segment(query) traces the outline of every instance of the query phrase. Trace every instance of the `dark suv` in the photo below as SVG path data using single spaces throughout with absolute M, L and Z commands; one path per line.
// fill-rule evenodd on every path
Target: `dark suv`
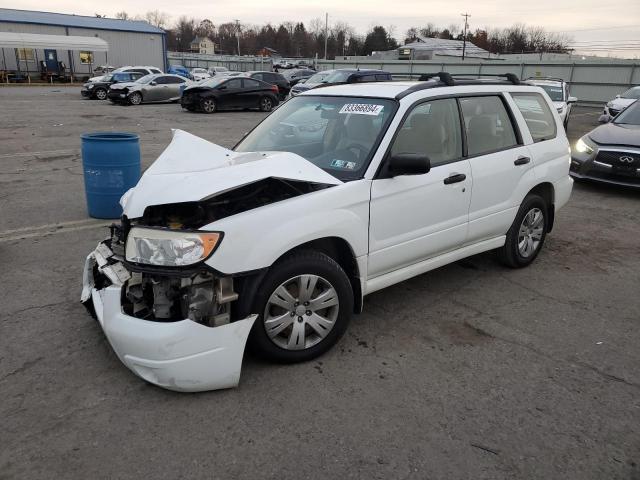
M 305 91 L 315 88 L 325 86 L 338 84 L 372 82 L 393 81 L 392 77 L 390 73 L 382 70 L 335 69 L 337 70 L 328 70 L 319 72 L 307 79 L 304 83 L 300 82 L 291 88 L 291 95 L 294 96 Z
M 252 78 L 263 81 L 270 84 L 278 87 L 278 91 L 279 99 L 284 100 L 289 93 L 291 87 L 287 79 L 281 74 L 276 72 L 260 71 L 248 71 L 244 75 Z
M 93 99 L 105 100 L 107 97 L 108 90 L 111 85 L 118 83 L 129 82 L 134 82 L 146 74 L 136 71 L 129 71 L 127 72 L 117 72 L 106 75 L 102 81 L 96 82 L 85 83 L 81 91 L 82 96 Z

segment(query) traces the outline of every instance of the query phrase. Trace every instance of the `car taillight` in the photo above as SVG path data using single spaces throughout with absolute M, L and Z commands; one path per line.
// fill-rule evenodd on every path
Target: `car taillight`
M 278 86 L 276 85 L 272 85 L 270 89 L 276 93 L 280 92 L 279 91 Z

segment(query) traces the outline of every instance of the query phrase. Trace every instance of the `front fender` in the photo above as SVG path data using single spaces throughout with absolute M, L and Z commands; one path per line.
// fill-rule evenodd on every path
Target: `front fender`
M 213 223 L 202 229 L 224 231 L 224 239 L 214 254 L 206 263 L 220 272 L 230 274 L 260 269 L 271 266 L 282 255 L 300 245 L 320 238 L 337 237 L 346 240 L 356 257 L 367 254 L 368 245 L 369 193 L 370 181 L 360 180 L 340 185 L 245 212 Z

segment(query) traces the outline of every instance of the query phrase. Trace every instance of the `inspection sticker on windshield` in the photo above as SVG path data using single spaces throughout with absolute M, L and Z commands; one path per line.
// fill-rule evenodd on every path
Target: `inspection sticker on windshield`
M 355 162 L 348 161 L 336 159 L 333 159 L 331 163 L 332 167 L 345 169 L 354 170 L 356 166 Z
M 354 114 L 369 115 L 378 116 L 382 111 L 385 105 L 366 104 L 345 104 L 339 111 L 340 114 Z

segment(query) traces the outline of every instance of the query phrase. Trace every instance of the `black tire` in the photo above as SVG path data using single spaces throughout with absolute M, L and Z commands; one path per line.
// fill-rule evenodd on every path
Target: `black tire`
M 251 304 L 249 311 L 259 314 L 253 326 L 248 343 L 251 350 L 258 355 L 269 360 L 284 363 L 291 363 L 307 361 L 317 357 L 333 346 L 342 336 L 346 330 L 353 311 L 353 291 L 348 277 L 340 265 L 327 255 L 313 250 L 303 250 L 294 253 L 282 259 L 272 266 L 262 280 L 253 297 L 245 300 Z M 278 345 L 272 340 L 267 332 L 264 320 L 264 315 L 270 298 L 277 288 L 287 281 L 301 275 L 315 275 L 327 282 L 336 291 L 338 299 L 337 316 L 330 331 L 317 343 L 306 348 L 298 350 L 289 350 Z M 303 327 L 309 336 L 315 334 L 310 325 L 304 323 Z M 296 321 L 303 322 L 302 317 L 298 317 L 290 324 L 291 332 Z M 248 310 L 246 306 L 240 310 Z M 287 334 L 285 329 L 283 335 Z
M 107 90 L 103 88 L 97 88 L 96 90 L 95 88 L 94 94 L 95 98 L 99 100 L 105 100 L 107 97 Z
M 520 207 L 512 225 L 506 235 L 505 245 L 497 250 L 498 257 L 502 263 L 511 268 L 521 268 L 527 266 L 533 262 L 543 247 L 549 223 L 549 207 L 543 198 L 535 194 L 529 194 L 525 198 Z M 539 210 L 542 216 L 541 222 L 542 230 L 539 241 L 533 250 L 527 255 L 523 255 L 522 251 L 519 245 L 519 239 L 523 238 L 520 234 L 521 227 L 526 217 Z M 525 243 L 527 235 L 524 235 Z
M 273 106 L 274 102 L 272 98 L 268 96 L 262 96 L 259 102 L 259 107 L 260 111 L 266 112 L 270 112 L 273 108 Z
M 128 99 L 130 104 L 133 105 L 140 105 L 142 102 L 142 95 L 138 92 L 133 92 L 133 93 L 129 95 Z
M 215 99 L 211 97 L 207 98 L 205 98 L 201 100 L 200 105 L 201 110 L 206 113 L 209 114 L 214 113 L 217 109 L 217 105 Z

